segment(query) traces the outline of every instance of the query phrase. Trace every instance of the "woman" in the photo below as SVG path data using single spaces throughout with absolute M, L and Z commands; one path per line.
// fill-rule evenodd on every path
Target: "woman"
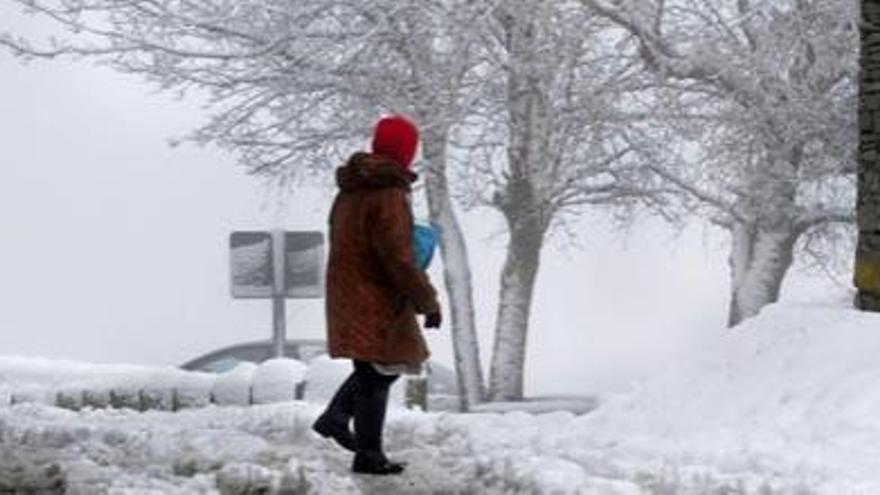
M 312 427 L 316 432 L 355 452 L 353 472 L 375 474 L 396 474 L 403 471 L 404 464 L 390 461 L 385 455 L 382 446 L 382 435 L 389 389 L 401 372 L 418 373 L 429 352 L 416 319 L 416 313 L 426 315 L 425 327 L 438 328 L 441 323 L 441 313 L 435 290 L 424 272 L 417 267 L 413 249 L 413 218 L 408 197 L 417 175 L 411 170 L 418 142 L 418 132 L 414 124 L 399 115 L 380 120 L 375 129 L 371 153 L 357 152 L 335 173 L 339 190 L 330 213 L 330 241 L 326 291 L 326 309 L 329 355 L 334 358 L 346 357 L 353 361 L 354 371 L 340 387 L 326 409 Z M 347 425 L 353 416 L 354 435 Z

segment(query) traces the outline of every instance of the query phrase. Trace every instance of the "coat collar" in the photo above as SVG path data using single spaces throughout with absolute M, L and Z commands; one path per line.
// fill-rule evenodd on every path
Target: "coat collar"
M 410 191 L 412 183 L 419 177 L 390 159 L 380 155 L 362 152 L 358 152 L 351 156 L 345 166 L 336 169 L 336 181 L 339 188 L 344 191 L 367 189 L 400 188 Z

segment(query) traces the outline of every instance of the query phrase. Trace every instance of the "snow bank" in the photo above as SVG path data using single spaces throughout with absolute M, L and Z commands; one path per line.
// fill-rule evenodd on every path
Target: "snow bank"
M 241 362 L 234 368 L 219 374 L 188 371 L 172 367 L 159 367 L 95 364 L 53 359 L 0 356 L 0 407 L 23 402 L 36 402 L 59 405 L 72 409 L 85 407 L 126 407 L 136 409 L 172 409 L 207 406 L 212 400 L 219 405 L 249 405 L 252 401 L 259 404 L 295 400 L 298 386 L 303 388 L 303 399 L 326 404 L 351 371 L 351 362 L 347 360 L 334 360 L 324 355 L 312 359 L 308 365 L 298 360 L 286 359 L 272 359 L 258 365 L 248 362 Z M 399 379 L 392 388 L 389 401 L 393 407 L 403 407 L 405 403 L 405 380 Z
M 175 400 L 180 407 L 200 406 L 208 402 L 211 387 L 215 378 L 215 374 L 186 371 L 172 367 L 154 367 L 130 365 L 112 365 L 84 363 L 65 360 L 17 357 L 0 357 L 0 404 L 6 405 L 12 402 L 35 402 L 54 403 L 60 397 L 65 404 L 74 407 L 89 405 L 100 407 L 111 405 L 119 407 L 138 407 L 142 400 L 170 409 Z M 176 389 L 176 397 L 171 393 Z
M 379 479 L 353 475 L 349 470 L 351 454 L 308 430 L 323 405 L 297 401 L 248 407 L 209 407 L 173 413 L 162 411 L 97 410 L 67 411 L 38 404 L 22 404 L 0 409 L 0 489 L 18 484 L 37 489 L 62 484 L 71 490 L 188 493 L 222 489 L 231 492 L 287 491 L 317 493 L 571 493 L 632 494 L 638 493 L 845 494 L 880 494 L 880 472 L 875 467 L 880 451 L 880 358 L 880 316 L 852 311 L 843 306 L 773 305 L 735 330 L 709 329 L 688 355 L 625 395 L 603 398 L 598 409 L 584 416 L 562 411 L 535 415 L 520 411 L 503 413 L 420 413 L 396 408 L 389 411 L 385 442 L 390 457 L 410 461 L 404 476 Z M 326 368 L 300 372 L 327 378 L 332 367 L 340 381 L 349 370 L 326 362 Z M 278 373 L 291 381 L 292 367 L 283 373 Z
M 254 400 L 264 403 L 293 400 L 297 384 L 302 383 L 307 367 L 302 362 L 287 359 L 266 361 L 259 366 L 252 363 L 241 363 L 235 368 L 222 374 L 188 371 L 172 367 L 159 367 L 93 364 L 53 359 L 14 357 L 0 357 L 0 407 L 19 402 L 35 402 L 63 405 L 74 410 L 84 406 L 165 409 L 200 407 L 208 405 L 213 397 L 218 405 L 248 405 L 251 399 L 251 388 L 254 388 Z
M 630 395 L 611 399 L 595 413 L 579 419 L 579 429 L 589 436 L 589 444 L 620 460 L 630 471 L 649 469 L 658 474 L 675 465 L 675 476 L 711 473 L 712 477 L 757 480 L 755 473 L 764 473 L 765 482 L 773 486 L 773 479 L 813 487 L 820 493 L 880 493 L 880 476 L 876 469 L 876 459 L 880 458 L 880 376 L 880 315 L 858 312 L 840 305 L 778 305 L 765 308 L 758 316 L 733 329 L 710 331 L 702 342 L 696 342 L 687 359 L 671 364 L 665 372 L 641 385 Z
M 521 401 L 506 402 L 502 401 L 479 404 L 471 407 L 471 412 L 486 413 L 502 413 L 520 411 L 535 414 L 551 413 L 557 411 L 567 411 L 577 414 L 586 414 L 594 410 L 598 405 L 598 398 L 590 396 L 579 397 L 575 396 L 569 397 L 531 397 Z

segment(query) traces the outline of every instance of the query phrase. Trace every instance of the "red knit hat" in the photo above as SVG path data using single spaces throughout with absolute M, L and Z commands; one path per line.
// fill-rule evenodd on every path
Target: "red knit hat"
M 384 117 L 376 124 L 372 145 L 372 152 L 392 159 L 407 169 L 411 168 L 419 140 L 418 128 L 411 121 L 401 116 Z

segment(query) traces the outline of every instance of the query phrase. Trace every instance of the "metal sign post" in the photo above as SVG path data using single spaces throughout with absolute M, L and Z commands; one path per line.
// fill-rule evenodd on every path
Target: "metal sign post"
M 278 229 L 268 232 L 233 232 L 230 238 L 231 290 L 233 298 L 263 298 L 272 300 L 272 340 L 274 357 L 283 357 L 287 338 L 286 319 L 286 298 L 311 299 L 323 297 L 324 277 L 324 238 L 322 232 L 287 232 Z
M 272 298 L 273 332 L 274 353 L 275 357 L 283 357 L 286 340 L 286 309 L 285 286 L 284 272 L 285 268 L 285 232 L 278 230 L 271 231 L 273 262 L 273 291 Z

